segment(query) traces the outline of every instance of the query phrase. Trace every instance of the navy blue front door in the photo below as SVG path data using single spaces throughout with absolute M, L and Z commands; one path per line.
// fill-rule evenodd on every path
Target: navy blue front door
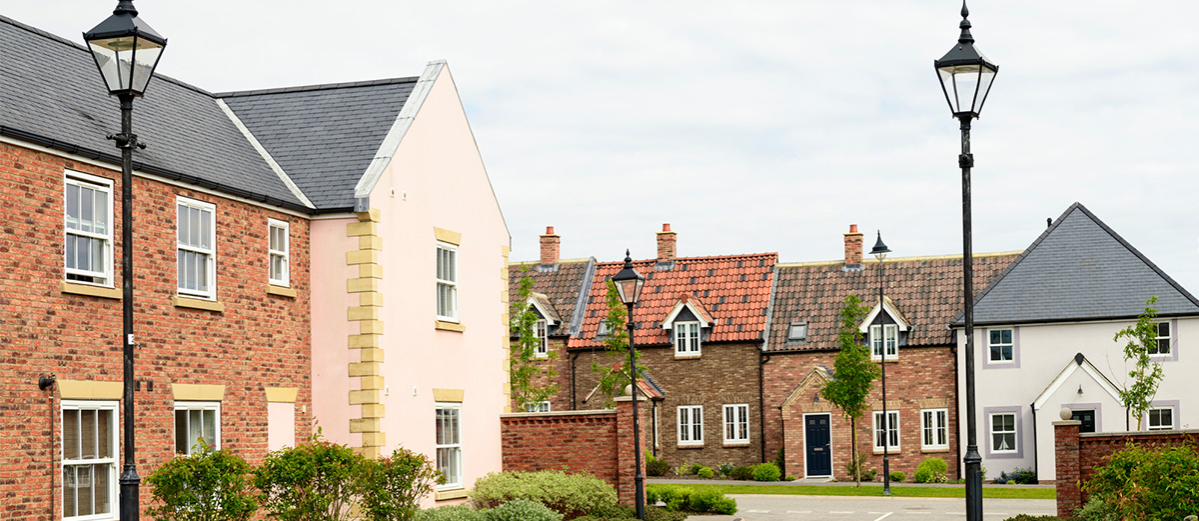
M 806 453 L 805 457 L 807 476 L 830 476 L 832 469 L 830 446 L 830 415 L 826 414 L 805 415 L 805 439 Z

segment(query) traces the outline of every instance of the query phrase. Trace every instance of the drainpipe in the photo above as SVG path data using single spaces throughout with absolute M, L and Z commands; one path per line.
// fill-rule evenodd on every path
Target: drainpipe
M 1039 463 L 1037 456 L 1037 424 L 1036 415 L 1037 411 L 1034 404 L 1030 404 L 1030 410 L 1031 408 L 1033 422 L 1032 423 L 1033 428 L 1032 431 L 1032 452 L 1034 463 L 1034 476 L 1038 476 L 1036 480 L 1039 484 Z
M 759 404 L 760 422 L 759 420 L 761 461 L 764 463 L 767 461 L 766 456 L 765 421 L 764 379 L 764 365 L 770 361 L 771 357 L 769 354 L 759 351 Z
M 576 352 L 571 354 L 570 363 L 570 374 L 571 388 L 570 392 L 571 400 L 571 405 L 570 410 L 577 410 L 576 403 L 576 361 L 580 353 Z
M 955 465 L 959 479 L 964 478 L 962 471 L 961 444 L 961 425 L 962 419 L 960 414 L 961 412 L 958 401 L 959 393 L 959 388 L 956 335 L 954 333 L 954 342 L 950 347 L 954 360 L 954 393 L 955 401 L 954 405 L 958 410 L 956 415 L 958 421 L 955 422 L 955 439 L 957 442 L 954 447 L 955 459 Z

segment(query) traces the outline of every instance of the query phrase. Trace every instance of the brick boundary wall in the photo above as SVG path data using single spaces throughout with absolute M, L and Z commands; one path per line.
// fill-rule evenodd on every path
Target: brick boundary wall
M 634 504 L 634 471 L 632 436 L 632 405 L 629 397 L 619 397 L 616 409 L 538 413 L 501 414 L 502 466 L 504 471 L 526 471 L 559 470 L 590 473 L 610 484 L 617 490 L 619 501 L 630 506 Z M 645 401 L 639 401 L 642 445 L 643 452 L 647 447 L 645 443 L 647 410 Z M 643 457 L 642 470 L 643 477 L 645 461 Z
M 1073 512 L 1085 504 L 1087 499 L 1080 486 L 1092 477 L 1095 467 L 1101 464 L 1104 458 L 1134 442 L 1138 444 L 1176 446 L 1191 445 L 1199 448 L 1199 430 L 1176 430 L 1141 432 L 1079 433 L 1081 422 L 1075 420 L 1053 421 L 1055 442 L 1057 509 L 1057 516 L 1064 519 L 1073 516 Z

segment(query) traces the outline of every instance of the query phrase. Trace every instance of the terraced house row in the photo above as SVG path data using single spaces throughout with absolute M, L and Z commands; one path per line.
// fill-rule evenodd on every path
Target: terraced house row
M 108 97 L 89 51 L 81 45 L 0 16 L 0 46 L 22 50 L 23 60 L 7 61 L 0 77 L 0 326 L 0 519 L 115 519 L 123 445 L 122 294 L 120 258 L 125 247 L 134 250 L 134 303 L 137 464 L 143 477 L 167 459 L 205 444 L 235 451 L 255 463 L 271 450 L 303 442 L 314 432 L 375 457 L 401 445 L 428 455 L 448 478 L 428 502 L 462 497 L 476 478 L 500 468 L 499 416 L 506 408 L 506 269 L 510 239 L 447 65 L 435 60 L 416 77 L 217 94 L 159 74 L 136 104 L 134 129 L 149 146 L 134 152 L 133 245 L 121 243 L 121 177 L 118 150 L 104 137 L 120 128 L 118 100 Z M 151 495 L 142 487 L 143 507 Z
M 856 294 L 870 310 L 858 327 L 876 362 L 887 366 L 887 400 L 884 408 L 880 382 L 876 381 L 865 416 L 858 424 L 858 453 L 867 455 L 866 467 L 881 470 L 884 451 L 890 454 L 891 469 L 911 475 L 925 457 L 943 457 L 955 479 L 964 449 L 964 340 L 961 255 L 863 259 L 863 235 L 854 224 L 844 235 L 844 257 L 833 261 L 781 263 L 774 253 L 704 257 L 677 257 L 678 233 L 663 225 L 656 258 L 633 262 L 648 280 L 632 316 L 652 412 L 648 422 L 653 454 L 676 467 L 694 463 L 743 465 L 775 460 L 782 452 L 786 473 L 802 478 L 850 479 L 851 429 L 840 410 L 821 397 L 820 390 L 834 375 L 839 315 L 849 294 Z M 1134 322 L 1150 296 L 1156 296 L 1160 336 L 1154 358 L 1164 365 L 1166 379 L 1145 422 L 1148 429 L 1181 429 L 1199 421 L 1199 403 L 1185 392 L 1186 376 L 1199 368 L 1185 353 L 1199 329 L 1199 302 L 1082 205 L 1075 202 L 1025 250 L 974 255 L 977 386 L 979 390 L 979 444 L 990 476 L 1019 467 L 1036 469 L 1041 480 L 1054 480 L 1052 423 L 1066 406 L 1093 432 L 1136 429 L 1114 391 L 1123 381 L 1121 346 L 1112 342 L 1113 333 Z M 518 280 L 528 275 L 535 280 L 529 304 L 538 313 L 545 363 L 555 365 L 559 392 L 553 399 L 529 408 L 532 414 L 602 408 L 606 400 L 594 387 L 601 374 L 592 370 L 621 362 L 604 351 L 607 281 L 623 263 L 559 258 L 562 239 L 551 226 L 541 238 L 540 260 L 509 264 L 510 299 L 518 299 Z

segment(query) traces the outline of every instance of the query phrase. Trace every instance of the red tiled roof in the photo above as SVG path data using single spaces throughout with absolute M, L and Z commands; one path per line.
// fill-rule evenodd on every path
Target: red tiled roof
M 681 298 L 689 295 L 717 321 L 706 341 L 710 342 L 762 340 L 765 329 L 774 269 L 777 259 L 777 253 L 681 258 L 676 259 L 671 270 L 655 270 L 656 260 L 634 261 L 634 267 L 647 279 L 633 317 L 638 324 L 635 339 L 636 345 L 663 345 L 669 343 L 669 335 L 660 326 Z M 607 280 L 621 269 L 623 262 L 598 263 L 580 333 L 569 340 L 569 347 L 602 347 L 602 342 L 596 341 L 600 321 L 607 316 Z
M 778 266 L 771 331 L 767 351 L 835 350 L 839 315 L 847 295 L 856 293 L 870 309 L 877 305 L 879 283 L 877 262 L 868 259 L 861 271 L 844 271 L 842 262 L 805 263 Z M 907 345 L 952 345 L 954 335 L 946 327 L 962 307 L 962 256 L 953 256 L 900 258 L 884 261 L 885 275 L 884 293 L 908 320 L 915 325 L 909 336 Z M 1019 256 L 1020 251 L 974 255 L 974 288 L 977 295 Z M 807 343 L 787 342 L 789 324 L 803 321 L 808 323 Z

